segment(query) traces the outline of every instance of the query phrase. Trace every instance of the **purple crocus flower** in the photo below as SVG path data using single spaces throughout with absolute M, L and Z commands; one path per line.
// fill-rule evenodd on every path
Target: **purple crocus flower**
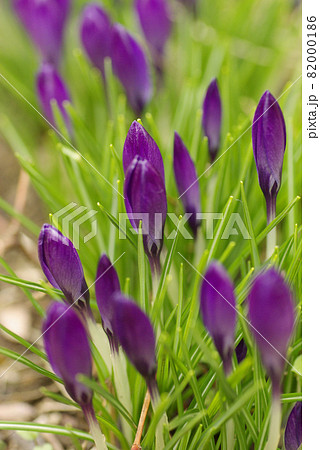
M 48 63 L 43 63 L 37 76 L 37 93 L 44 114 L 51 125 L 56 126 L 52 105 L 52 101 L 55 101 L 60 112 L 64 120 L 67 129 L 70 135 L 71 133 L 71 124 L 69 116 L 64 106 L 64 102 L 66 101 L 70 102 L 70 96 L 64 82 L 61 77 L 52 65 Z
M 214 77 L 208 88 L 204 99 L 203 108 L 202 124 L 204 133 L 204 135 L 208 137 L 209 154 L 212 162 L 216 159 L 217 154 L 220 147 L 221 121 L 222 121 L 222 106 L 220 94 L 217 81 Z
M 218 261 L 213 261 L 209 266 L 202 283 L 200 297 L 200 308 L 203 321 L 206 328 L 210 334 L 219 353 L 224 365 L 225 373 L 230 374 L 232 367 L 232 355 L 234 348 L 234 338 L 236 319 L 235 297 L 233 284 L 228 274 L 223 266 Z
M 40 53 L 44 62 L 48 62 L 58 67 L 61 57 L 61 52 L 65 25 L 70 9 L 70 0 L 14 0 L 14 8 L 17 14 Z
M 290 414 L 288 419 L 284 437 L 285 443 L 285 450 L 298 450 L 302 443 L 302 402 L 297 402 L 293 408 Z
M 104 77 L 105 73 L 104 62 L 107 57 L 111 57 L 111 49 L 112 27 L 111 21 L 105 10 L 100 5 L 95 3 L 90 3 L 84 9 L 82 15 L 80 28 L 81 42 L 92 64 L 98 68 Z
M 98 265 L 95 285 L 96 299 L 102 321 L 103 328 L 109 338 L 110 346 L 113 351 L 118 351 L 118 342 L 116 337 L 113 332 L 111 321 L 112 321 L 113 309 L 112 295 L 117 292 L 120 292 L 120 282 L 116 270 L 107 256 L 103 254 L 100 259 Z
M 125 204 L 127 213 L 130 221 L 135 230 L 138 232 L 140 219 L 142 222 L 142 229 L 144 248 L 149 260 L 152 272 L 157 273 L 160 269 L 160 254 L 163 242 L 163 232 L 167 211 L 166 191 L 164 182 L 158 171 L 153 167 L 149 161 L 138 156 L 135 156 L 126 173 L 124 188 Z
M 143 159 L 148 160 L 153 167 L 158 171 L 164 181 L 165 181 L 165 177 L 163 161 L 159 148 L 154 140 L 147 132 L 141 124 L 136 121 L 133 121 L 127 134 L 123 150 L 123 163 L 124 173 L 126 173 L 135 156 L 139 156 Z
M 276 212 L 276 200 L 278 192 L 280 188 L 284 153 L 286 145 L 286 130 L 284 118 L 279 104 L 269 91 L 266 91 L 261 98 L 255 112 L 252 129 L 252 137 L 253 151 L 258 173 L 259 183 L 266 200 L 268 222 L 274 219 Z
M 241 339 L 237 346 L 235 350 L 238 363 L 239 364 L 244 360 L 247 354 L 247 347 L 245 342 L 244 339 Z
M 144 51 L 140 45 L 129 33 L 123 26 L 116 24 L 113 27 L 111 50 L 112 48 L 112 65 L 114 73 L 119 79 L 125 89 L 128 100 L 133 110 L 137 115 L 141 114 L 145 106 L 150 100 L 152 93 L 152 86 L 149 67 Z
M 54 288 L 60 289 L 63 293 L 68 303 L 75 306 L 81 311 L 86 310 L 91 317 L 91 312 L 89 304 L 90 296 L 86 281 L 85 280 L 82 265 L 79 256 L 72 242 L 53 226 L 48 224 L 44 224 L 39 235 L 38 246 L 38 253 L 40 264 L 45 275 Z
M 140 374 L 144 377 L 147 383 L 151 396 L 154 396 L 157 392 L 157 386 L 155 378 L 157 369 L 157 365 L 155 353 L 155 337 L 152 325 L 147 315 L 130 299 L 119 293 L 113 295 L 114 304 L 117 306 L 114 309 L 113 326 L 118 339 L 129 360 Z
M 168 5 L 167 0 L 136 0 L 135 5 L 140 24 L 152 55 L 154 64 L 157 70 L 161 73 L 163 68 L 163 55 L 165 46 L 171 31 L 171 25 L 169 5 Z
M 248 298 L 249 304 L 249 318 L 253 334 L 260 352 L 262 361 L 266 371 L 272 381 L 275 395 L 279 395 L 281 378 L 283 373 L 288 346 L 293 331 L 294 323 L 294 309 L 290 289 L 279 272 L 274 268 L 270 268 L 264 272 L 260 273 L 253 282 Z
M 67 391 L 72 399 L 80 405 L 84 411 L 89 411 L 92 407 L 92 390 L 77 380 L 77 376 L 81 374 L 91 378 L 92 371 L 92 363 L 90 347 L 85 327 L 75 311 L 68 305 L 54 301 L 50 306 L 47 312 L 47 316 L 43 324 L 43 336 L 45 349 L 50 363 L 55 373 L 63 379 Z
M 178 133 L 175 131 L 174 142 L 174 155 L 173 162 L 175 178 L 179 194 L 185 210 L 185 214 L 192 214 L 187 220 L 195 237 L 196 236 L 198 227 L 200 223 L 197 219 L 196 215 L 200 212 L 200 197 L 199 184 L 195 166 L 191 158 L 187 149 Z

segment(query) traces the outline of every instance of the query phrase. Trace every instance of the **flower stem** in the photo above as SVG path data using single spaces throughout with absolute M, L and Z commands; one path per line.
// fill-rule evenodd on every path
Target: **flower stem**
M 132 413 L 132 405 L 130 389 L 129 382 L 127 374 L 126 361 L 123 352 L 111 352 L 111 359 L 113 368 L 114 376 L 114 382 L 117 395 L 119 400 L 124 406 L 131 415 Z M 122 416 L 120 418 L 123 432 L 126 439 L 127 439 L 129 443 L 132 439 L 132 432 L 130 426 Z
M 268 233 L 267 237 L 266 246 L 266 259 L 268 259 L 272 256 L 274 249 L 276 245 L 276 240 L 277 236 L 276 231 L 276 227 L 275 227 Z M 270 198 L 267 202 L 267 222 L 268 224 L 273 221 L 276 216 L 276 198 Z
M 264 450 L 277 450 L 280 437 L 281 419 L 281 408 L 280 389 L 273 389 L 272 401 L 271 410 L 271 416 L 269 432 L 268 440 Z
M 164 425 L 168 425 L 168 420 L 165 412 L 160 419 L 157 425 L 155 435 L 155 450 L 163 450 L 165 446 L 164 441 L 164 436 L 163 438 L 164 429 L 163 431 Z M 150 394 L 152 407 L 154 412 L 156 411 L 159 405 L 160 401 L 160 397 L 158 388 L 157 383 L 155 379 L 150 379 L 148 383 L 148 389 Z
M 150 403 L 150 394 L 148 390 L 147 390 L 142 408 L 138 425 L 136 434 L 133 445 L 132 444 L 131 450 L 138 450 L 141 448 L 140 445 L 143 429 L 146 418 Z
M 112 366 L 110 354 L 111 354 L 109 341 L 104 331 L 101 326 L 97 324 L 94 320 L 88 320 L 87 322 L 90 336 L 92 341 L 96 347 L 107 367 L 109 374 L 112 370 Z
M 104 435 L 102 433 L 99 425 L 96 419 L 94 411 L 91 403 L 88 405 L 82 406 L 82 408 L 88 424 L 90 432 L 94 440 L 96 447 L 97 450 L 108 450 L 108 448 L 106 444 Z

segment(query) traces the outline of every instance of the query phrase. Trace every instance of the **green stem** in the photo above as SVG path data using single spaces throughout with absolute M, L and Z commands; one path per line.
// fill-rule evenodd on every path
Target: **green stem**
M 277 236 L 276 231 L 276 227 L 275 227 L 268 233 L 267 237 L 266 246 L 266 259 L 269 259 L 272 255 L 274 251 L 274 249 L 276 245 Z M 275 219 L 276 215 L 276 197 L 274 198 L 270 198 L 267 202 L 267 223 L 269 224 Z
M 270 426 L 269 430 L 269 434 L 267 443 L 264 450 L 277 450 L 280 437 L 281 419 L 281 404 L 280 389 L 274 389 L 272 397 L 271 414 Z
M 155 450 L 163 450 L 165 446 L 163 434 L 164 434 L 164 426 L 168 424 L 168 420 L 165 412 L 160 419 L 157 425 L 155 435 Z M 156 381 L 155 379 L 150 381 L 148 384 L 148 388 L 150 393 L 151 398 L 151 402 L 154 413 L 155 412 L 160 402 L 160 397 L 159 392 Z
M 123 353 L 120 349 L 120 352 L 111 352 L 111 359 L 113 368 L 114 376 L 114 383 L 118 399 L 120 401 L 130 414 L 132 414 L 132 403 L 131 398 L 130 387 L 128 378 L 127 374 L 126 361 Z M 120 419 L 124 435 L 128 442 L 132 442 L 132 432 L 131 428 L 125 419 L 121 415 Z
M 112 371 L 111 354 L 109 342 L 105 333 L 101 326 L 97 324 L 94 320 L 88 319 L 87 323 L 92 342 L 93 342 L 105 363 L 109 373 Z
M 88 424 L 90 432 L 95 442 L 96 448 L 96 450 L 108 450 L 108 448 L 106 444 L 105 438 L 101 431 L 100 427 L 96 419 L 94 411 L 91 403 L 88 405 L 82 406 L 82 408 Z

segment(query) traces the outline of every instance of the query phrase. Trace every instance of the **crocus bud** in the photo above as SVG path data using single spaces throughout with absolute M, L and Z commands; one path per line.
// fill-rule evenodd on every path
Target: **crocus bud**
M 247 354 L 247 347 L 245 342 L 244 339 L 241 339 L 235 350 L 238 363 L 239 364 L 244 360 Z
M 165 45 L 170 35 L 171 29 L 171 24 L 169 6 L 166 0 L 136 0 L 135 5 L 140 24 L 153 58 L 154 65 L 161 74 L 163 63 L 163 56 Z
M 155 377 L 157 369 L 157 365 L 155 353 L 155 337 L 152 325 L 146 314 L 130 299 L 124 296 L 120 292 L 113 295 L 114 307 L 113 325 L 118 339 L 129 360 L 140 374 L 144 377 L 150 390 L 151 395 L 155 395 L 156 386 Z
M 103 328 L 108 337 L 112 351 L 118 351 L 118 342 L 116 336 L 114 335 L 111 322 L 113 313 L 112 295 L 120 290 L 120 284 L 117 272 L 107 256 L 103 254 L 100 259 L 98 265 L 95 285 L 96 299 L 102 321 Z
M 16 12 L 20 19 L 40 53 L 44 62 L 48 62 L 58 67 L 61 56 L 61 52 L 63 41 L 63 37 L 65 25 L 70 9 L 70 0 L 15 0 L 13 4 Z
M 179 194 L 184 207 L 185 213 L 192 215 L 187 219 L 194 235 L 196 237 L 198 227 L 200 223 L 196 216 L 200 211 L 200 197 L 199 184 L 195 166 L 191 158 L 187 149 L 178 133 L 175 131 L 174 142 L 174 155 L 173 162 L 175 178 Z
M 294 323 L 294 309 L 290 289 L 279 272 L 274 268 L 270 268 L 257 276 L 253 283 L 248 297 L 249 305 L 249 318 L 252 331 L 261 355 L 262 362 L 266 371 L 273 383 L 273 387 L 275 391 L 279 391 L 281 379 L 283 373 L 289 341 L 292 334 Z
M 293 408 L 290 414 L 288 419 L 284 437 L 285 445 L 285 450 L 298 450 L 302 443 L 302 402 L 297 402 Z
M 128 217 L 134 229 L 138 232 L 140 219 L 142 222 L 142 230 L 144 246 L 145 251 L 149 259 L 152 272 L 159 271 L 160 267 L 160 252 L 162 248 L 163 240 L 163 231 L 166 218 L 167 210 L 166 189 L 162 178 L 157 170 L 152 166 L 148 160 L 141 159 L 140 156 L 135 156 L 126 173 L 124 188 L 125 204 Z
M 89 307 L 90 294 L 84 276 L 82 265 L 78 254 L 72 242 L 53 226 L 48 224 L 44 224 L 39 235 L 38 246 L 38 254 L 40 263 L 43 271 L 49 282 L 56 288 L 61 290 L 65 296 L 66 301 L 70 304 L 75 306 L 81 311 L 86 310 L 91 315 L 90 305 Z
M 203 105 L 203 110 L 202 123 L 204 135 L 208 137 L 209 155 L 210 153 L 212 163 L 216 158 L 220 146 L 221 122 L 222 118 L 222 106 L 220 94 L 217 81 L 216 79 L 213 79 L 208 88 L 205 97 Z
M 210 334 L 219 353 L 224 365 L 225 373 L 230 374 L 232 367 L 232 355 L 234 348 L 234 338 L 236 319 L 236 313 L 234 287 L 230 278 L 224 267 L 218 261 L 213 261 L 209 266 L 202 283 L 200 297 L 200 308 L 203 321 L 206 328 Z
M 113 27 L 111 50 L 112 48 L 112 65 L 114 73 L 119 79 L 125 89 L 128 100 L 133 110 L 137 115 L 141 114 L 145 106 L 150 100 L 152 93 L 152 86 L 149 68 L 145 54 L 141 46 L 126 30 L 123 26 L 116 24 Z
M 123 150 L 123 163 L 124 173 L 126 173 L 135 156 L 139 156 L 143 159 L 148 160 L 153 167 L 158 171 L 164 181 L 165 181 L 165 177 L 163 161 L 159 148 L 154 140 L 147 132 L 141 124 L 134 120 L 131 125 L 126 138 Z
M 111 57 L 111 49 L 112 25 L 109 17 L 104 9 L 100 5 L 93 3 L 86 5 L 83 11 L 81 21 L 80 28 L 81 42 L 92 64 L 98 68 L 104 77 L 105 73 L 104 64 L 105 58 Z
M 286 130 L 284 118 L 279 104 L 268 90 L 262 96 L 255 112 L 252 129 L 252 137 L 253 151 L 257 169 L 260 186 L 266 200 L 268 223 L 275 217 L 276 209 L 276 200 L 278 192 L 280 188 L 284 153 L 286 145 Z
M 78 375 L 82 374 L 91 378 L 92 370 L 92 364 L 90 346 L 84 325 L 74 310 L 69 306 L 62 303 L 54 302 L 49 308 L 42 328 L 45 348 L 50 363 L 55 373 L 63 379 L 67 391 L 73 400 L 79 404 L 84 409 L 91 405 L 93 391 L 77 380 Z
M 56 126 L 52 105 L 52 101 L 55 101 L 60 112 L 64 120 L 66 127 L 71 135 L 71 124 L 69 116 L 64 106 L 64 102 L 66 101 L 70 102 L 70 96 L 64 82 L 61 77 L 52 65 L 48 63 L 46 63 L 41 66 L 37 76 L 37 93 L 44 114 L 51 125 Z

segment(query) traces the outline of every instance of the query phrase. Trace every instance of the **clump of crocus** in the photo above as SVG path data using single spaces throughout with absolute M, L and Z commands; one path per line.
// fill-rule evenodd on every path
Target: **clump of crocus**
M 165 177 L 163 161 L 158 145 L 141 124 L 136 121 L 133 121 L 127 134 L 123 150 L 123 166 L 125 175 L 135 156 L 139 156 L 143 159 L 148 160 L 153 167 L 158 171 L 164 181 L 165 181 Z
M 116 336 L 113 331 L 112 325 L 113 307 L 112 295 L 117 292 L 120 292 L 120 284 L 117 272 L 108 257 L 104 253 L 100 259 L 98 265 L 96 277 L 95 287 L 96 299 L 102 321 L 103 328 L 108 337 L 110 343 L 110 347 L 113 352 L 118 352 L 118 341 Z
M 281 413 L 280 393 L 281 380 L 285 365 L 288 346 L 293 331 L 294 323 L 294 308 L 290 289 L 280 273 L 274 268 L 270 268 L 257 276 L 253 283 L 248 297 L 249 307 L 249 318 L 252 331 L 258 348 L 261 355 L 262 362 L 269 377 L 271 378 L 273 391 L 271 420 L 268 443 L 266 449 L 272 450 L 277 448 L 280 433 Z
M 89 289 L 85 280 L 82 265 L 78 254 L 72 242 L 57 229 L 53 226 L 48 224 L 44 224 L 39 235 L 38 246 L 38 253 L 40 264 L 45 275 L 54 288 L 59 289 L 63 292 L 67 303 L 74 306 L 83 313 L 87 313 L 91 318 L 92 315 L 89 303 L 90 297 Z
M 139 231 L 139 223 L 142 222 L 142 229 L 144 248 L 149 260 L 151 268 L 153 274 L 158 274 L 160 270 L 160 254 L 163 243 L 163 233 L 167 211 L 167 206 L 166 191 L 163 179 L 159 173 L 149 161 L 136 155 L 127 170 L 125 180 L 124 188 L 125 204 L 128 217 L 132 225 L 137 232 Z
M 203 321 L 206 328 L 211 336 L 223 362 L 225 373 L 228 374 L 232 371 L 232 356 L 234 348 L 234 338 L 236 319 L 236 312 L 234 288 L 233 284 L 228 274 L 223 266 L 217 260 L 210 263 L 206 272 L 202 283 L 200 297 L 200 308 Z
M 286 145 L 286 130 L 284 118 L 279 104 L 269 91 L 266 91 L 261 98 L 255 112 L 252 128 L 252 137 L 253 151 L 257 169 L 260 186 L 266 200 L 268 223 L 274 219 L 276 212 L 276 200 L 278 192 L 280 188 L 284 153 Z
M 129 102 L 134 112 L 138 115 L 140 115 L 151 98 L 152 92 L 152 85 L 149 67 L 144 51 L 140 45 L 129 33 L 123 26 L 116 24 L 113 27 L 111 44 L 112 54 L 112 65 L 114 74 L 118 77 L 124 88 Z
M 91 389 L 79 381 L 78 377 L 81 375 L 88 377 L 92 377 L 92 361 L 90 347 L 85 327 L 75 311 L 68 305 L 62 303 L 54 302 L 48 309 L 47 316 L 43 324 L 43 336 L 45 349 L 50 363 L 55 373 L 63 380 L 65 387 L 71 398 L 81 406 L 87 420 L 98 449 L 106 449 L 104 439 L 100 432 L 93 408 L 92 403 L 93 394 Z
M 209 155 L 210 153 L 211 163 L 215 160 L 220 147 L 221 124 L 222 118 L 222 104 L 219 90 L 217 80 L 214 78 L 211 82 L 208 88 L 204 99 L 203 106 L 202 126 L 203 126 L 204 135 L 208 137 Z
M 179 194 L 184 207 L 185 213 L 190 215 L 188 222 L 195 237 L 197 234 L 197 229 L 200 224 L 200 220 L 197 220 L 197 215 L 200 211 L 200 196 L 199 183 L 194 163 L 189 154 L 188 150 L 177 132 L 175 132 L 174 139 L 174 152 L 173 163 L 175 178 Z
M 40 53 L 44 62 L 48 62 L 58 67 L 61 58 L 61 54 L 65 25 L 70 9 L 70 0 L 14 0 L 13 4 L 16 12 L 20 19 Z
M 301 447 L 302 441 L 302 402 L 297 402 L 294 406 L 290 414 L 288 419 L 284 437 L 285 445 L 285 450 L 297 450 Z
M 52 106 L 52 103 L 55 102 L 63 118 L 66 128 L 71 136 L 71 123 L 70 118 L 64 106 L 64 102 L 70 102 L 70 96 L 64 81 L 54 67 L 48 63 L 43 63 L 37 75 L 37 93 L 43 112 L 50 124 L 56 127 L 56 123 Z
M 163 70 L 163 59 L 165 46 L 171 31 L 171 23 L 169 6 L 166 0 L 135 0 L 135 6 L 140 24 L 151 53 L 154 65 L 159 75 L 162 76 Z
M 113 295 L 114 308 L 112 324 L 120 344 L 125 352 L 130 361 L 136 369 L 145 379 L 150 392 L 151 397 L 154 398 L 158 396 L 158 390 L 156 380 L 157 363 L 155 353 L 155 337 L 152 325 L 147 315 L 137 306 L 135 302 L 118 292 Z
M 84 8 L 81 19 L 80 30 L 81 42 L 92 64 L 99 69 L 104 79 L 105 76 L 105 70 L 104 63 L 106 58 L 111 56 L 112 23 L 106 11 L 98 4 L 94 3 L 90 3 Z

